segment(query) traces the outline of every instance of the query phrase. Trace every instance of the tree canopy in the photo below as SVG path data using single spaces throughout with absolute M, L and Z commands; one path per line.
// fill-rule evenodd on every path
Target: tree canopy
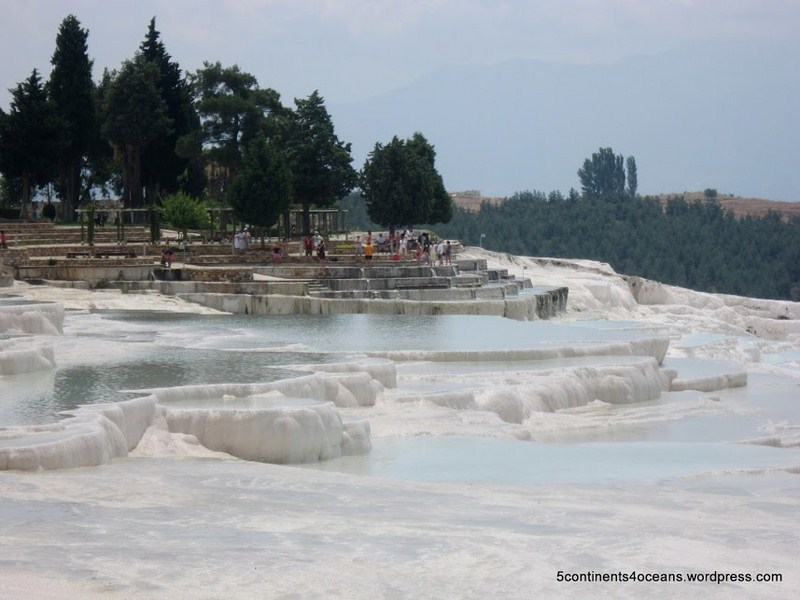
M 218 62 L 214 63 L 205 62 L 204 67 L 189 77 L 196 99 L 196 104 L 202 128 L 202 141 L 207 161 L 213 166 L 210 195 L 217 199 L 224 199 L 228 187 L 235 177 L 241 162 L 244 147 L 260 132 L 269 135 L 277 126 L 274 121 L 286 112 L 280 103 L 279 93 L 269 88 L 260 88 L 254 76 L 241 70 L 238 66 L 224 67 Z
M 114 148 L 116 157 L 120 160 L 123 170 L 124 197 L 131 207 L 138 208 L 143 206 L 141 179 L 142 155 L 147 148 L 171 133 L 173 129 L 173 120 L 169 118 L 166 104 L 159 90 L 160 73 L 156 64 L 139 58 L 126 62 L 111 84 L 105 103 L 106 120 L 104 124 L 105 135 Z
M 292 200 L 292 176 L 285 155 L 277 148 L 275 143 L 268 143 L 263 134 L 258 134 L 246 146 L 240 170 L 231 187 L 228 200 L 240 219 L 261 228 L 269 228 L 276 224 L 280 216 L 290 208 Z
M 206 209 L 202 202 L 197 199 L 190 196 L 183 192 L 179 192 L 166 196 L 163 200 L 163 214 L 166 221 L 182 232 L 184 239 L 187 239 L 187 229 L 203 229 L 210 226 L 210 218 Z
M 614 155 L 612 148 L 600 148 L 598 152 L 592 154 L 591 159 L 587 158 L 582 166 L 578 171 L 578 175 L 584 196 L 593 199 L 622 195 L 625 191 L 626 178 L 623 155 Z
M 351 218 L 359 214 L 381 226 L 436 225 L 440 235 L 476 243 L 484 233 L 486 247 L 513 253 L 588 258 L 608 262 L 619 271 L 704 290 L 767 297 L 800 297 L 800 220 L 781 220 L 777 215 L 736 219 L 716 203 L 716 189 L 706 188 L 704 202 L 691 203 L 679 198 L 666 203 L 638 195 L 637 161 L 601 147 L 577 169 L 581 192 L 522 192 L 496 206 L 485 204 L 475 213 L 455 209 L 435 165 L 436 152 L 421 133 L 374 146 L 359 175 L 352 167 L 351 145 L 339 140 L 321 94 L 316 91 L 284 108 L 276 90 L 260 87 L 254 75 L 210 61 L 194 74 L 184 76 L 179 65 L 170 57 L 152 18 L 142 43 L 117 71 L 105 71 L 95 86 L 91 78 L 92 62 L 88 57 L 88 33 L 72 14 L 63 19 L 57 34 L 49 82 L 44 86 L 37 70 L 13 89 L 8 112 L 0 111 L 0 181 L 4 201 L 20 201 L 23 216 L 36 189 L 54 190 L 62 201 L 64 218 L 71 218 L 72 204 L 90 199 L 97 189 L 101 194 L 121 193 L 127 206 L 137 207 L 163 192 L 186 191 L 168 203 L 182 206 L 169 211 L 176 223 L 184 213 L 195 214 L 197 224 L 205 210 L 185 206 L 190 195 L 231 202 L 240 217 L 254 224 L 273 225 L 292 197 L 304 208 L 304 233 L 309 231 L 309 208 L 329 206 L 360 185 L 362 195 L 350 194 Z
M 295 109 L 289 116 L 288 128 L 283 132 L 293 178 L 295 200 L 301 204 L 303 209 L 303 234 L 310 234 L 310 207 L 314 205 L 321 207 L 329 206 L 337 200 L 347 195 L 357 184 L 358 175 L 352 166 L 351 144 L 340 141 L 335 132 L 333 123 L 318 91 L 314 91 L 307 99 L 295 99 Z
M 595 202 L 590 199 L 571 200 L 557 193 L 528 192 L 517 193 L 496 206 L 485 203 L 476 213 L 457 208 L 451 222 L 436 229 L 441 236 L 458 239 L 469 244 L 478 244 L 480 234 L 485 234 L 484 248 L 521 255 L 589 259 L 608 263 L 618 272 L 703 291 L 767 298 L 800 299 L 800 217 L 784 221 L 776 214 L 760 217 L 737 218 L 714 201 L 689 202 L 679 197 L 662 204 L 657 198 L 643 197 L 632 198 L 627 194 L 605 197 L 609 202 Z
M 386 146 L 376 143 L 362 170 L 360 183 L 369 216 L 375 223 L 391 228 L 399 224 L 406 225 L 438 223 L 447 222 L 452 218 L 452 201 L 435 166 L 435 151 L 422 134 L 417 132 L 410 140 L 400 140 L 396 135 Z
M 60 132 L 63 126 L 52 103 L 48 98 L 40 77 L 35 68 L 29 78 L 13 89 L 9 113 L 0 115 L 0 167 L 7 176 L 19 179 L 21 194 L 21 214 L 26 215 L 34 186 L 51 178 L 54 173 L 59 151 Z

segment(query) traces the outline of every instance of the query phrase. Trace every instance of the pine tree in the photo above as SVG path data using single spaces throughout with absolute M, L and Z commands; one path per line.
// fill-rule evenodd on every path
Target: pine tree
M 285 155 L 272 143 L 268 143 L 263 134 L 259 134 L 246 146 L 240 169 L 232 185 L 229 196 L 230 203 L 240 220 L 262 228 L 269 228 L 276 224 L 280 216 L 290 208 L 292 201 L 292 175 Z
M 452 201 L 435 166 L 435 151 L 422 134 L 417 132 L 410 140 L 401 140 L 396 136 L 385 146 L 377 143 L 366 161 L 361 174 L 360 184 L 370 218 L 375 222 L 392 229 L 399 224 L 405 225 L 441 223 L 449 222 L 453 216 Z
M 346 195 L 355 187 L 358 177 L 352 166 L 351 145 L 340 141 L 336 135 L 332 121 L 325 107 L 323 99 L 316 90 L 307 99 L 295 99 L 296 109 L 292 112 L 286 140 L 291 170 L 293 175 L 295 200 L 303 206 L 303 233 L 307 236 L 310 232 L 310 208 L 312 204 L 321 207 L 329 206 Z
M 50 180 L 54 173 L 53 166 L 56 162 L 60 150 L 58 142 L 63 125 L 47 95 L 37 70 L 34 68 L 30 77 L 13 89 L 9 113 L 4 115 L 0 124 L 0 170 L 11 180 L 19 178 L 21 185 L 21 216 L 26 216 L 34 187 L 39 184 Z
M 235 178 L 241 163 L 244 148 L 260 131 L 270 137 L 278 128 L 277 122 L 288 112 L 280 103 L 279 94 L 270 88 L 262 89 L 253 75 L 240 70 L 238 66 L 224 67 L 218 62 L 213 64 L 206 62 L 203 67 L 191 76 L 191 83 L 196 100 L 197 110 L 201 121 L 202 139 L 206 160 L 212 167 L 212 176 L 209 182 L 210 194 L 214 199 L 223 200 L 230 184 Z

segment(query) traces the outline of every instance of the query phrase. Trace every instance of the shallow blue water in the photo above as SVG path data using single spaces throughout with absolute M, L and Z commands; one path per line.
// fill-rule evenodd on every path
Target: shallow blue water
M 65 336 L 74 336 L 87 363 L 60 367 L 53 372 L 4 378 L 0 383 L 0 424 L 11 425 L 57 421 L 60 412 L 80 405 L 121 400 L 119 390 L 220 383 L 248 383 L 272 381 L 297 375 L 291 365 L 339 361 L 366 351 L 385 350 L 471 350 L 528 349 L 555 345 L 597 343 L 608 339 L 623 340 L 646 335 L 623 327 L 617 330 L 543 321 L 519 322 L 498 317 L 373 315 L 208 315 L 142 311 L 79 311 L 66 313 Z M 121 356 L 103 351 L 111 344 L 124 349 Z M 57 364 L 65 363 L 57 353 Z
M 371 350 L 485 350 L 524 349 L 626 340 L 654 335 L 654 329 L 631 322 L 518 322 L 496 317 L 453 316 L 423 317 L 375 315 L 289 316 L 240 316 L 111 311 L 92 312 L 67 312 L 64 337 L 79 358 L 70 360 L 56 352 L 57 362 L 67 364 L 52 371 L 0 378 L 0 425 L 51 422 L 76 405 L 125 399 L 120 390 L 222 383 L 267 382 L 299 375 L 296 365 L 345 360 Z M 702 472 L 799 465 L 798 450 L 730 443 L 767 435 L 758 429 L 763 422 L 795 421 L 797 408 L 785 381 L 757 375 L 746 388 L 726 391 L 710 414 L 683 413 L 682 405 L 697 406 L 697 392 L 664 394 L 661 399 L 629 410 L 645 410 L 644 419 L 610 420 L 604 429 L 602 410 L 598 417 L 600 426 L 544 430 L 534 442 L 459 436 L 442 437 L 374 438 L 371 455 L 349 457 L 308 467 L 403 479 L 514 484 L 588 482 L 650 482 Z M 457 387 L 459 373 L 515 371 L 638 361 L 638 357 L 587 357 L 552 361 L 407 363 L 398 366 L 398 374 L 413 381 L 428 374 L 448 376 L 447 390 Z M 736 364 L 692 359 L 667 359 L 666 364 L 688 378 L 741 369 Z M 626 417 L 627 406 L 610 409 Z
M 604 483 L 608 484 L 649 483 L 693 475 L 781 467 L 795 467 L 800 465 L 800 454 L 795 450 L 729 443 L 668 443 L 664 442 L 547 444 L 526 441 L 464 436 L 446 437 L 416 437 L 375 439 L 369 456 L 352 456 L 301 467 L 397 479 L 467 483 L 487 483 L 516 485 L 529 484 Z
M 592 343 L 627 340 L 653 336 L 645 327 L 612 327 L 599 323 L 565 323 L 549 321 L 520 322 L 493 316 L 420 316 L 349 314 L 345 315 L 291 315 L 287 316 L 193 315 L 158 313 L 121 313 L 110 312 L 105 315 L 106 319 L 154 325 L 161 332 L 190 329 L 198 335 L 207 336 L 216 347 L 231 348 L 277 347 L 289 344 L 302 344 L 312 351 L 357 351 L 425 349 L 430 350 L 481 350 L 530 349 L 558 343 Z

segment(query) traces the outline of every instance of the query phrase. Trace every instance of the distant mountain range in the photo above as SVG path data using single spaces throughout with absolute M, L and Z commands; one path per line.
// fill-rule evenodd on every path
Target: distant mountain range
M 636 157 L 640 193 L 645 194 L 714 188 L 721 194 L 800 201 L 800 42 L 790 48 L 773 45 L 698 45 L 690 49 L 627 59 L 603 66 L 582 66 L 519 60 L 488 66 L 456 66 L 436 71 L 409 85 L 364 101 L 328 105 L 340 139 L 353 143 L 354 165 L 359 169 L 376 142 L 387 143 L 395 135 L 405 139 L 420 130 L 436 148 L 438 168 L 449 190 L 478 190 L 485 196 L 509 196 L 524 189 L 542 191 L 580 189 L 577 172 L 585 159 L 602 147 L 612 147 L 615 153 Z

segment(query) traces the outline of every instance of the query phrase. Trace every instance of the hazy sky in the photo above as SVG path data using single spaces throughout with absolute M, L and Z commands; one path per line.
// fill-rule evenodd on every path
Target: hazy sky
M 795 36 L 800 33 L 800 0 L 123 0 L 0 0 L 0 52 L 0 106 L 8 107 L 8 89 L 28 76 L 33 68 L 49 74 L 55 36 L 63 18 L 73 13 L 89 32 L 89 52 L 95 63 L 96 79 L 105 67 L 115 68 L 133 55 L 145 34 L 150 18 L 154 16 L 167 49 L 184 70 L 194 71 L 206 60 L 234 64 L 255 75 L 261 86 L 277 89 L 286 105 L 316 89 L 329 101 L 357 100 L 402 85 L 438 67 L 450 64 L 494 63 L 517 57 L 587 64 L 674 48 L 697 41 L 742 39 L 750 41 Z
M 449 190 L 477 188 L 491 195 L 508 195 L 520 189 L 566 190 L 578 184 L 575 173 L 582 160 L 602 145 L 637 156 L 642 193 L 703 189 L 707 184 L 742 195 L 800 200 L 800 178 L 797 174 L 798 139 L 793 97 L 797 96 L 797 40 L 800 33 L 800 0 L 0 0 L 0 107 L 7 108 L 11 89 L 37 69 L 47 78 L 59 24 L 72 13 L 89 32 L 89 52 L 97 81 L 105 68 L 117 68 L 136 53 L 153 15 L 168 52 L 184 71 L 196 71 L 206 60 L 235 65 L 256 76 L 260 86 L 277 89 L 285 106 L 319 89 L 331 111 L 341 139 L 353 142 L 354 165 L 359 168 L 375 141 L 388 141 L 393 134 L 411 135 L 398 128 L 401 120 L 430 134 Z M 768 89 L 759 88 L 747 112 L 732 114 L 731 94 L 712 103 L 697 101 L 697 88 L 683 89 L 682 77 L 663 77 L 635 112 L 650 111 L 610 133 L 573 132 L 576 113 L 555 106 L 547 116 L 555 131 L 535 145 L 541 130 L 502 131 L 492 119 L 505 113 L 496 106 L 481 106 L 468 114 L 458 114 L 459 92 L 439 90 L 438 96 L 394 115 L 379 115 L 377 124 L 359 116 L 364 104 L 354 104 L 454 66 L 488 66 L 522 58 L 584 66 L 604 65 L 635 56 L 661 54 L 697 56 L 675 68 L 699 71 L 704 89 L 729 89 L 731 77 L 740 82 L 755 81 L 760 73 L 774 73 Z M 763 63 L 748 65 L 723 58 L 723 69 L 703 69 L 701 48 L 736 48 L 740 57 L 766 44 L 785 49 Z M 462 140 L 465 127 L 483 124 L 491 131 L 482 139 Z M 669 123 L 667 132 L 657 136 L 647 121 Z M 591 94 L 581 93 L 582 113 L 596 103 Z M 440 111 L 425 121 L 424 109 L 438 101 Z M 712 139 L 719 145 L 712 154 L 697 139 Z M 667 103 L 677 93 L 684 112 Z M 608 113 L 600 113 L 595 121 L 608 120 Z M 500 97 L 514 97 L 511 88 Z M 625 131 L 636 139 L 621 139 Z

